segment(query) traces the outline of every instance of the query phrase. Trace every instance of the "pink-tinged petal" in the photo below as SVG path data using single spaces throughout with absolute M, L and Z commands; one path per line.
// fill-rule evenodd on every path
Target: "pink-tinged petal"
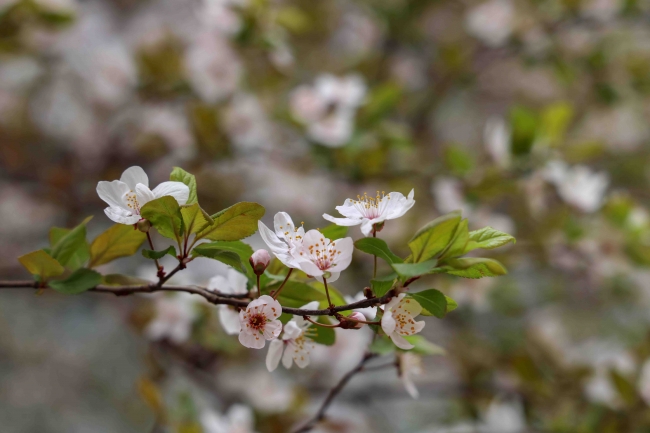
M 278 318 L 282 313 L 282 306 L 277 300 L 273 300 L 270 296 L 263 295 L 271 299 L 263 308 L 263 312 L 267 318 L 267 319 L 272 320 Z
M 339 239 L 335 241 L 335 246 L 336 250 L 340 251 L 340 254 L 337 254 L 333 262 L 336 265 L 331 267 L 332 271 L 341 272 L 347 268 L 350 264 L 352 259 L 352 255 L 354 248 L 353 242 L 352 238 L 348 237 L 347 238 Z
M 266 366 L 269 372 L 273 371 L 277 368 L 282 357 L 283 349 L 285 344 L 280 340 L 277 339 L 270 342 L 269 351 L 268 349 L 266 360 Z
M 395 195 L 395 201 L 393 206 L 387 211 L 386 216 L 387 219 L 393 219 L 398 218 L 402 216 L 415 205 L 415 201 L 413 200 L 414 194 L 413 188 L 406 199 L 401 193 L 390 193 L 391 197 L 391 201 L 394 200 L 393 195 Z
M 168 181 L 162 183 L 155 188 L 152 191 L 156 198 L 159 198 L 165 196 L 170 196 L 174 197 L 177 201 L 179 205 L 185 205 L 188 199 L 190 191 L 188 186 L 181 182 Z
M 136 185 L 141 184 L 148 187 L 149 183 L 147 175 L 141 167 L 137 166 L 132 166 L 124 171 L 121 176 L 120 181 L 125 183 L 131 191 L 135 191 Z
M 368 237 L 372 234 L 373 226 L 375 223 L 382 222 L 377 219 L 373 220 L 364 219 L 363 222 L 360 227 L 362 232 L 364 236 Z
M 131 212 L 118 207 L 111 206 L 111 207 L 105 209 L 104 211 L 108 218 L 117 223 L 131 225 L 137 223 L 140 219 L 140 215 L 134 214 Z
M 262 312 L 264 306 L 270 302 L 273 301 L 273 298 L 267 295 L 264 295 L 250 302 L 247 307 L 247 311 L 253 311 L 257 308 L 259 312 Z
M 342 226 L 353 226 L 358 225 L 362 223 L 362 219 L 339 218 L 334 217 L 327 214 L 322 214 L 323 218 L 337 225 Z
M 335 208 L 339 213 L 345 217 L 353 220 L 362 219 L 364 218 L 364 215 L 359 211 L 358 207 L 354 204 L 354 200 L 350 199 L 346 199 L 343 205 Z
M 283 365 L 286 369 L 290 369 L 292 365 L 293 359 L 293 353 L 295 349 L 295 345 L 293 344 L 288 344 L 284 352 L 282 359 L 282 363 Z
M 323 275 L 323 271 L 318 268 L 314 263 L 306 259 L 302 259 L 297 262 L 299 268 L 308 275 L 314 277 L 318 277 Z
M 386 309 L 386 310 L 383 316 L 382 315 L 381 324 L 382 330 L 387 334 L 385 335 L 390 335 L 394 332 L 397 325 L 395 320 L 392 315 L 392 313 L 390 310 Z
M 264 330 L 264 336 L 267 340 L 271 340 L 277 338 L 280 334 L 282 330 L 282 324 L 279 320 L 275 320 L 270 322 L 266 323 Z
M 153 192 L 146 186 L 142 184 L 138 184 L 135 188 L 136 197 L 139 207 L 142 208 L 146 204 L 156 198 Z
M 256 349 L 262 349 L 265 345 L 265 340 L 260 333 L 250 333 L 245 331 L 241 331 L 239 335 L 239 339 L 240 343 L 246 347 Z
M 227 273 L 228 282 L 231 290 L 231 294 L 243 294 L 247 293 L 247 284 L 248 280 L 246 276 L 239 272 L 233 269 L 229 269 Z
M 97 186 L 96 190 L 100 198 L 110 206 L 125 208 L 126 203 L 123 197 L 131 191 L 128 186 L 123 182 L 116 180 L 111 182 L 105 181 L 100 181 Z
M 236 335 L 241 331 L 241 327 L 238 312 L 228 306 L 224 305 L 219 305 L 219 319 L 220 323 L 224 330 L 228 335 Z
M 258 227 L 260 235 L 271 251 L 282 263 L 291 268 L 297 268 L 298 266 L 294 257 L 289 252 L 289 247 L 287 243 L 279 239 L 275 233 L 269 229 L 269 228 L 259 220 Z
M 396 346 L 401 349 L 405 350 L 409 350 L 415 347 L 395 331 L 390 336 L 391 339 Z

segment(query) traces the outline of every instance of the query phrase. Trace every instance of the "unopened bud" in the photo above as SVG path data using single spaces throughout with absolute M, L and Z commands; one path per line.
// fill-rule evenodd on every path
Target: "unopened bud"
M 365 287 L 363 291 L 364 296 L 368 299 L 376 298 L 371 288 L 369 287 Z
M 268 266 L 270 262 L 271 258 L 268 252 L 264 249 L 260 249 L 255 251 L 249 259 L 249 261 L 254 272 L 258 276 L 263 274 L 265 270 Z
M 149 220 L 144 219 L 140 219 L 136 224 L 137 229 L 143 233 L 147 233 L 151 227 L 151 224 Z
M 365 317 L 362 313 L 358 312 L 354 312 L 349 316 L 347 316 L 351 319 L 356 320 L 366 321 Z M 364 323 L 356 322 L 356 324 L 354 328 L 358 329 L 362 328 L 365 324 Z

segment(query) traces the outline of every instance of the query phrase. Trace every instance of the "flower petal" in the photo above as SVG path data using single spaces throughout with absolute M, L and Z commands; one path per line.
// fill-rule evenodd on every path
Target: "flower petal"
M 218 275 L 219 276 L 212 277 L 209 281 L 207 285 L 207 290 L 214 292 L 220 292 L 226 294 L 233 294 L 232 288 L 231 288 L 229 283 L 224 276 Z
M 310 355 L 309 351 L 305 349 L 302 350 L 298 350 L 298 352 L 294 352 L 293 355 L 293 359 L 297 366 L 302 369 L 308 366 L 310 362 Z M 307 344 L 309 343 L 305 343 L 305 345 Z
M 418 399 L 419 395 L 419 393 L 414 383 L 411 378 L 408 374 L 403 374 L 402 377 L 402 381 L 405 388 L 408 394 L 414 399 Z
M 260 299 L 264 298 L 266 304 L 263 309 L 264 314 L 266 315 L 268 319 L 277 319 L 282 313 L 282 306 L 278 301 L 267 295 L 264 295 L 259 298 Z
M 284 325 L 284 332 L 283 339 L 286 340 L 293 339 L 297 339 L 302 333 L 304 329 L 300 328 L 295 320 L 291 320 Z
M 399 348 L 405 350 L 409 350 L 413 348 L 414 348 L 414 346 L 396 332 L 390 333 L 390 337 L 394 344 Z
M 152 191 L 146 186 L 142 184 L 137 184 L 135 188 L 136 197 L 139 207 L 142 208 L 146 204 L 151 201 L 155 199 L 156 197 Z
M 354 246 L 353 241 L 351 237 L 346 237 L 346 238 L 335 240 L 335 248 L 341 253 L 336 255 L 333 261 L 333 266 L 331 267 L 332 271 L 341 272 L 347 268 L 351 263 Z
M 275 320 L 270 322 L 266 323 L 264 330 L 264 336 L 267 340 L 271 340 L 277 338 L 280 334 L 282 330 L 282 324 L 279 320 Z
M 105 181 L 99 181 L 96 190 L 100 198 L 110 206 L 125 208 L 126 206 L 124 196 L 131 191 L 128 186 L 123 182 L 116 180 L 111 182 Z
M 156 198 L 159 198 L 165 196 L 171 196 L 175 198 L 180 205 L 184 205 L 188 200 L 190 191 L 188 186 L 181 182 L 168 181 L 162 183 L 155 188 L 152 191 Z
M 292 365 L 293 359 L 293 352 L 295 349 L 295 345 L 293 344 L 289 344 L 286 348 L 283 355 L 282 359 L 282 363 L 283 365 L 286 369 L 290 369 Z
M 340 226 L 353 226 L 361 224 L 363 220 L 361 219 L 339 218 L 333 217 L 327 214 L 322 214 L 323 218 Z
M 250 333 L 243 330 L 239 335 L 238 339 L 239 339 L 240 343 L 246 347 L 256 349 L 262 349 L 265 345 L 265 340 L 260 333 Z
M 228 335 L 235 335 L 241 332 L 241 327 L 238 312 L 228 306 L 224 305 L 219 305 L 219 319 L 220 323 L 224 330 Z
M 364 219 L 361 225 L 361 230 L 363 234 L 367 237 L 371 235 L 373 228 L 374 223 L 379 223 L 385 221 L 382 219 L 375 219 L 371 220 L 367 219 Z
M 132 166 L 124 171 L 121 176 L 120 181 L 124 183 L 128 186 L 131 191 L 135 191 L 137 184 L 141 184 L 147 187 L 149 184 L 147 175 L 141 167 L 137 166 Z
M 392 315 L 392 311 L 388 310 L 387 308 L 383 315 L 381 321 L 381 326 L 383 330 L 387 335 L 391 335 L 395 330 L 396 326 L 396 322 Z
M 135 214 L 120 207 L 112 206 L 104 209 L 104 211 L 108 218 L 117 223 L 125 224 L 130 225 L 137 223 L 140 219 L 140 215 Z
M 248 280 L 246 276 L 239 272 L 231 268 L 229 268 L 227 274 L 228 281 L 232 294 L 243 294 L 247 293 L 247 284 Z
M 283 349 L 285 344 L 280 340 L 277 339 L 270 342 L 269 351 L 268 349 L 266 360 L 266 366 L 269 372 L 273 371 L 277 368 L 282 357 Z

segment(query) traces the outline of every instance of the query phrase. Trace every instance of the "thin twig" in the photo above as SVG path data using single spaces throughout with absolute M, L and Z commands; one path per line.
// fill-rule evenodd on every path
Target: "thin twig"
M 284 280 L 280 286 L 273 294 L 273 298 L 275 301 L 279 295 L 281 291 L 289 279 L 289 278 L 293 271 L 293 268 L 290 268 Z
M 155 250 L 151 236 L 149 231 L 147 231 L 146 234 L 150 247 L 154 252 Z M 162 272 L 162 268 L 159 263 L 158 259 L 154 259 L 155 264 L 157 268 L 157 273 L 159 278 Z
M 329 325 L 320 323 L 313 320 L 308 316 L 304 316 L 303 318 L 307 321 L 318 326 L 328 328 L 336 328 L 340 327 L 340 324 L 331 324 Z

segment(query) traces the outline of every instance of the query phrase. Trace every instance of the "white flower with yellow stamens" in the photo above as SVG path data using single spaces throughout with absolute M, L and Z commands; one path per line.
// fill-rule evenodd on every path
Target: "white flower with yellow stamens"
M 282 330 L 282 323 L 277 318 L 282 314 L 282 308 L 279 302 L 267 295 L 264 295 L 250 302 L 245 310 L 240 311 L 239 318 L 241 330 L 239 336 L 239 341 L 245 346 L 251 348 L 260 349 L 264 347 L 266 340 L 272 340 L 278 337 Z
M 384 313 L 381 320 L 381 326 L 383 330 L 391 339 L 397 347 L 406 350 L 412 349 L 414 346 L 402 337 L 417 334 L 424 328 L 426 322 L 422 321 L 417 322 L 413 319 L 420 314 L 422 310 L 421 305 L 413 299 L 405 298 L 406 294 L 402 293 L 393 299 L 384 306 Z
M 303 226 L 296 227 L 288 213 L 284 212 L 278 212 L 274 218 L 274 226 L 275 232 L 271 231 L 263 222 L 258 221 L 258 226 L 261 237 L 271 250 L 276 257 L 285 265 L 292 268 L 300 268 L 294 253 L 302 244 L 305 233 Z
M 340 273 L 348 267 L 352 259 L 353 245 L 352 238 L 348 237 L 332 241 L 317 230 L 310 230 L 305 234 L 301 245 L 294 253 L 299 269 L 311 276 L 323 282 L 323 277 L 327 278 L 327 281 L 334 282 L 339 278 Z
M 106 214 L 112 221 L 123 224 L 135 224 L 141 219 L 140 210 L 148 202 L 164 196 L 173 196 L 181 206 L 189 199 L 189 187 L 181 182 L 168 181 L 160 184 L 152 190 L 149 189 L 148 177 L 142 168 L 138 166 L 133 166 L 124 171 L 119 181 L 99 181 L 96 189 L 99 197 L 110 206 L 104 210 Z
M 383 223 L 384 221 L 398 218 L 404 215 L 414 204 L 414 190 L 411 190 L 407 198 L 399 192 L 393 192 L 386 194 L 377 192 L 376 197 L 368 196 L 365 192 L 363 196 L 357 196 L 357 200 L 351 199 L 346 199 L 343 205 L 336 207 L 337 211 L 346 218 L 337 218 L 324 213 L 323 217 L 327 220 L 341 226 L 354 226 L 360 224 L 362 233 L 366 236 L 370 236 L 373 230 L 373 225 Z
M 234 269 L 229 268 L 225 276 L 219 275 L 210 279 L 208 283 L 207 289 L 212 292 L 216 292 L 233 295 L 242 295 L 247 293 L 247 277 Z M 239 314 L 235 307 L 222 304 L 216 306 L 219 314 L 219 320 L 223 328 L 228 335 L 237 335 L 241 330 L 239 318 Z
M 277 339 L 272 341 L 270 345 L 266 360 L 266 366 L 269 371 L 275 370 L 281 360 L 285 368 L 289 369 L 294 362 L 300 368 L 304 368 L 310 364 L 310 354 L 316 346 L 310 337 L 312 328 L 310 323 L 301 316 L 294 316 L 284 327 L 284 332 L 282 340 Z M 317 309 L 319 305 L 318 301 L 313 301 L 301 307 L 301 309 Z

